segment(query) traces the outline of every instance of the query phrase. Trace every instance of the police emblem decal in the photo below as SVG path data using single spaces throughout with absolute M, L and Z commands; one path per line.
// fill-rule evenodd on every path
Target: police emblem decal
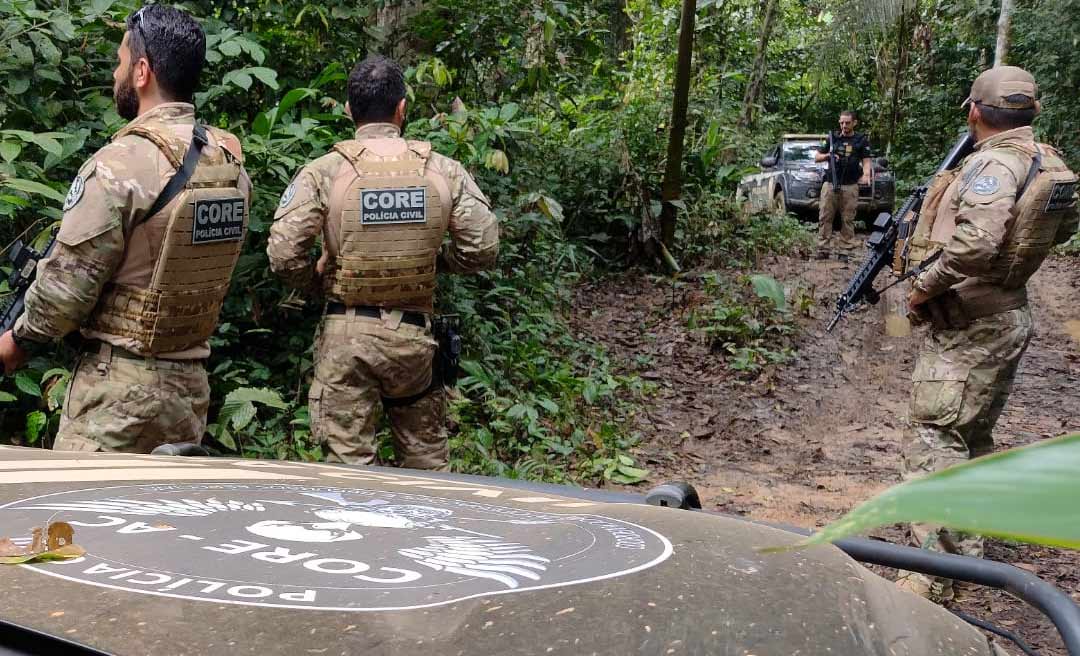
M 290 204 L 295 196 L 296 190 L 295 181 L 287 186 L 279 202 L 279 208 L 285 208 Z
M 62 211 L 66 212 L 73 208 L 82 199 L 85 189 L 85 179 L 80 175 L 75 177 L 65 199 Z
M 995 194 L 1000 188 L 1000 183 L 997 177 L 988 175 L 984 175 L 976 179 L 972 185 L 971 189 L 976 194 L 984 196 L 989 196 Z
M 440 606 L 472 598 L 581 584 L 633 574 L 663 563 L 672 553 L 671 542 L 655 531 L 624 520 L 601 515 L 557 512 L 391 490 L 283 484 L 202 483 L 134 485 L 68 491 L 0 505 L 6 524 L 36 526 L 60 512 L 92 549 L 80 559 L 27 568 L 45 575 L 113 590 L 203 602 L 334 611 L 383 611 Z

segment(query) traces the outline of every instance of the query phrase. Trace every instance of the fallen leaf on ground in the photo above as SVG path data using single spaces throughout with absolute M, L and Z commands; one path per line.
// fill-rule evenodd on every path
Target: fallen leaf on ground
M 0 564 L 21 564 L 33 562 L 42 562 L 71 559 L 83 556 L 86 552 L 83 548 L 73 544 L 74 528 L 66 522 L 55 522 L 50 524 L 45 532 L 45 538 L 40 527 L 33 528 L 31 536 L 31 544 L 27 547 L 18 546 L 11 538 L 0 538 Z

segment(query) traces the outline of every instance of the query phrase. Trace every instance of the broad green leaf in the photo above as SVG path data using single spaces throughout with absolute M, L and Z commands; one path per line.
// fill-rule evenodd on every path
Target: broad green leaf
M 114 4 L 116 0 L 93 0 L 90 2 L 89 13 L 91 15 L 100 15 L 106 11 Z
M 285 94 L 280 103 L 278 109 L 278 116 L 286 112 L 299 102 L 309 97 L 316 95 L 317 90 L 308 88 L 299 88 L 291 90 Z
M 230 40 L 222 43 L 218 46 L 218 50 L 223 54 L 229 57 L 237 57 L 242 51 L 240 44 L 234 40 Z
M 23 371 L 17 373 L 15 379 L 16 387 L 25 394 L 41 398 L 41 390 L 39 384 L 34 380 L 30 376 L 27 372 Z
M 249 401 L 240 405 L 232 414 L 230 418 L 233 429 L 239 431 L 247 427 L 254 419 L 256 415 L 256 410 L 255 405 Z
M 7 392 L 0 391 L 0 403 L 13 402 L 17 400 L 17 397 Z
M 61 57 L 61 52 L 49 38 L 42 33 L 38 32 L 32 32 L 29 36 L 34 44 L 36 52 L 47 62 L 55 66 L 59 64 Z
M 279 87 L 277 80 L 277 72 L 273 69 L 262 67 L 252 67 L 245 70 L 259 80 L 264 84 L 272 89 L 277 90 Z
M 239 405 L 246 402 L 253 402 L 269 407 L 283 410 L 288 408 L 288 404 L 282 399 L 279 393 L 273 390 L 262 388 L 238 388 L 227 395 L 223 405 L 228 405 L 232 404 Z
M 36 444 L 40 438 L 42 430 L 48 423 L 48 417 L 43 411 L 34 411 L 27 415 L 26 420 L 25 434 L 28 444 Z
M 22 150 L 21 144 L 11 141 L 0 142 L 0 155 L 5 161 L 9 162 L 13 161 L 18 157 Z
M 787 312 L 787 303 L 783 285 L 769 275 L 756 274 L 749 277 L 756 295 L 760 298 L 766 299 L 771 301 L 778 312 Z
M 0 185 L 8 187 L 31 194 L 43 195 L 57 202 L 64 202 L 64 194 L 63 194 L 48 186 L 38 182 L 24 179 L 16 178 L 9 179 L 5 178 L 0 178 Z
M 42 384 L 43 384 L 55 376 L 64 376 L 69 374 L 69 371 L 66 369 L 61 367 L 57 367 L 47 371 L 42 375 L 40 380 Z
M 1075 501 L 1080 495 L 1080 433 L 980 458 L 889 489 L 854 510 L 801 544 L 806 545 L 830 542 L 884 525 L 908 522 L 931 523 L 982 535 L 1080 550 L 1080 508 Z
M 69 41 L 75 38 L 76 34 L 76 29 L 67 12 L 61 10 L 57 10 L 52 13 L 49 26 L 54 36 L 62 41 Z
M 11 78 L 7 81 L 7 89 L 10 94 L 14 96 L 18 96 L 26 92 L 30 87 L 30 82 L 29 78 L 23 77 L 17 77 Z
M 32 66 L 34 62 L 34 56 L 33 51 L 29 46 L 17 40 L 10 43 L 8 47 L 12 56 L 12 62 L 21 66 Z
M 243 70 L 235 70 L 227 73 L 222 79 L 222 83 L 225 84 L 232 83 L 246 91 L 249 90 L 252 83 L 252 78 Z

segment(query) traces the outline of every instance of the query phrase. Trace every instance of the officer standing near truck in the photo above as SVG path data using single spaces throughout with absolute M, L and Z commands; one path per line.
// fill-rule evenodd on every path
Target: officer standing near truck
M 436 346 L 431 334 L 436 272 L 472 273 L 494 265 L 498 250 L 498 224 L 485 196 L 461 164 L 432 151 L 430 143 L 404 140 L 400 133 L 406 117 L 406 88 L 401 66 L 385 57 L 372 56 L 359 63 L 349 75 L 347 109 L 356 123 L 356 138 L 338 143 L 331 152 L 303 168 L 285 190 L 270 233 L 268 252 L 272 270 L 296 288 L 312 291 L 320 284 L 328 302 L 317 339 L 314 380 L 309 396 L 311 434 L 323 444 L 329 462 L 370 464 L 376 456 L 376 428 L 384 406 L 388 412 L 399 462 L 407 468 L 441 469 L 447 466 L 448 450 L 444 423 L 445 401 L 442 384 L 432 372 Z M 320 235 L 324 252 L 316 266 L 309 253 Z
M 51 256 L 41 261 L 25 297 L 25 310 L 13 329 L 0 337 L 0 356 L 8 372 L 18 368 L 33 351 L 76 330 L 81 330 L 83 354 L 71 378 L 54 448 L 58 450 L 148 452 L 165 442 L 200 442 L 205 431 L 210 392 L 204 363 L 209 355 L 208 337 L 213 333 L 246 232 L 251 185 L 242 163 L 239 140 L 227 132 L 197 125 L 192 102 L 205 58 L 205 35 L 196 21 L 184 11 L 162 5 L 149 5 L 129 16 L 114 75 L 114 97 L 119 115 L 131 121 L 81 167 L 66 197 L 61 224 Z
M 843 111 L 839 118 L 840 131 L 831 133 L 830 138 L 824 141 L 815 155 L 815 162 L 828 162 L 819 203 L 819 248 L 827 247 L 832 235 L 835 216 L 838 209 L 841 215 L 841 246 L 848 248 L 856 246 L 854 226 L 858 203 L 859 185 L 869 185 L 871 181 L 871 158 L 869 141 L 865 134 L 854 132 L 858 123 L 853 111 Z M 834 186 L 833 179 L 839 182 L 839 193 Z
M 934 184 L 947 184 L 942 200 L 923 212 L 915 231 L 920 241 L 912 246 L 926 260 L 936 251 L 942 254 L 915 280 L 908 302 L 913 315 L 931 325 L 917 359 L 913 375 L 910 427 L 903 446 L 902 472 L 905 479 L 915 478 L 993 451 L 992 430 L 1006 403 L 1021 358 L 1032 337 L 1032 317 L 1025 286 L 1055 245 L 1068 240 L 1077 229 L 1076 179 L 1054 147 L 1036 143 L 1031 125 L 1039 110 L 1036 80 L 1023 69 L 1006 65 L 985 71 L 975 81 L 965 105 L 976 149 L 949 177 Z M 912 540 L 924 547 L 982 557 L 982 538 L 924 525 L 911 526 Z M 940 602 L 953 597 L 951 581 L 904 572 L 898 582 L 899 586 Z M 913 259 L 907 269 L 921 264 Z

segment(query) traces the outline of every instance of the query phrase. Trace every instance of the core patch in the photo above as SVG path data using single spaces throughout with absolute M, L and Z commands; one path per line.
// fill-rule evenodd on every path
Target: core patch
M 212 199 L 196 200 L 194 204 L 194 220 L 192 241 L 194 245 L 227 241 L 236 241 L 243 238 L 245 221 L 246 205 L 243 198 L 229 198 L 227 199 Z
M 1071 208 L 1075 202 L 1076 182 L 1062 182 L 1054 184 L 1046 205 L 1045 211 L 1048 212 L 1060 211 Z
M 409 187 L 411 188 L 363 190 L 360 195 L 361 225 L 368 225 L 426 223 L 426 191 L 424 187 Z

